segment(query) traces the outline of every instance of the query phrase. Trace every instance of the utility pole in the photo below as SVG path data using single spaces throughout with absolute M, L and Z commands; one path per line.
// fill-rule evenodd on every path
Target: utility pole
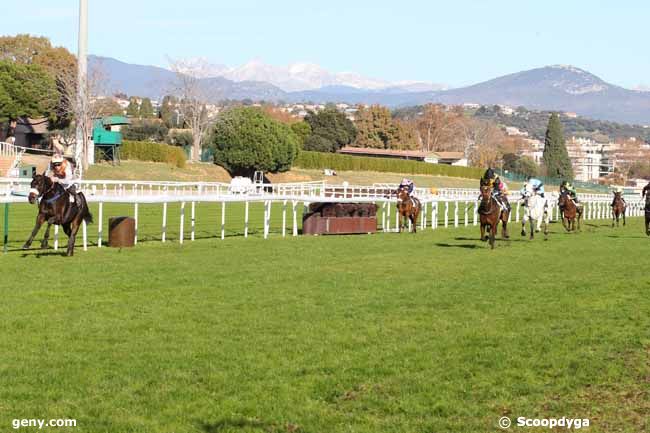
M 87 139 L 85 124 L 90 120 L 81 118 L 85 115 L 88 102 L 87 87 L 87 43 L 88 21 L 88 0 L 80 0 L 79 5 L 79 21 L 78 44 L 78 54 L 77 63 L 78 65 L 77 102 L 75 160 L 79 177 L 81 177 L 83 168 L 83 161 L 86 156 L 84 146 Z

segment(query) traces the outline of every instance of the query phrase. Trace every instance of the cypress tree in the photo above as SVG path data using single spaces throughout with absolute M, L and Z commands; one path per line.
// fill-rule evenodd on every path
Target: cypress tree
M 549 120 L 545 138 L 545 145 L 543 153 L 544 164 L 546 168 L 548 176 L 558 178 L 572 180 L 574 175 L 572 165 L 566 148 L 562 125 L 559 117 L 557 113 L 553 113 Z
M 148 98 L 143 98 L 141 103 L 139 112 L 141 118 L 151 118 L 154 116 L 153 107 L 150 99 Z
M 126 114 L 131 117 L 139 117 L 140 115 L 140 108 L 137 100 L 135 97 L 131 97 L 130 100 L 129 104 L 126 111 Z

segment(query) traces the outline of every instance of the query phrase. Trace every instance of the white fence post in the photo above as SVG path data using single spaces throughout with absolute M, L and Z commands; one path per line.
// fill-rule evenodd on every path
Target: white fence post
M 191 241 L 194 241 L 195 239 L 195 203 L 193 200 L 191 203 Z
M 98 247 L 101 248 L 102 246 L 102 239 L 103 233 L 102 229 L 103 223 L 103 202 L 99 202 L 99 206 L 98 217 L 99 218 L 98 223 Z
M 168 206 L 167 202 L 163 202 L 163 212 L 162 231 L 162 242 L 165 242 L 166 240 L 167 217 L 167 206 Z
M 134 203 L 134 213 L 135 229 L 134 244 L 138 245 L 137 244 L 138 240 L 138 202 Z
M 221 213 L 221 240 L 225 239 L 225 224 L 226 206 L 226 202 L 222 200 Z
M 180 233 L 179 240 L 180 244 L 183 244 L 184 236 L 184 223 L 185 205 L 185 201 L 181 202 L 180 215 Z
M 245 218 L 244 237 L 246 238 L 248 237 L 249 221 L 249 201 L 246 201 L 245 204 Z

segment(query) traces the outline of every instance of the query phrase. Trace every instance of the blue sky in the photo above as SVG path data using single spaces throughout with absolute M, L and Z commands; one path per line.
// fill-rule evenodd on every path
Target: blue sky
M 113 57 L 125 62 L 166 66 L 168 58 L 206 57 L 212 63 L 239 65 L 255 57 L 276 66 L 301 61 L 317 63 L 333 72 L 352 71 L 372 77 L 390 80 L 420 80 L 447 84 L 455 87 L 475 83 L 509 73 L 551 64 L 571 64 L 587 70 L 610 82 L 627 87 L 650 84 L 650 57 L 646 27 L 650 21 L 650 2 L 646 0 L 601 1 L 597 0 L 456 0 L 450 1 L 426 0 L 324 0 L 319 2 L 286 0 L 174 0 L 90 0 L 89 52 L 94 54 Z M 76 52 L 78 0 L 20 0 L 20 7 L 4 7 L 1 34 L 29 33 L 47 36 L 57 45 L 63 45 Z

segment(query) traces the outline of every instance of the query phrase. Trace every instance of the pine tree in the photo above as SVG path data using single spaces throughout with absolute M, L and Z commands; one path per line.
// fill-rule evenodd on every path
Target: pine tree
M 564 179 L 572 180 L 574 175 L 572 165 L 566 148 L 562 125 L 559 117 L 557 113 L 553 113 L 549 120 L 545 138 L 545 145 L 543 153 L 544 164 L 546 168 L 548 176 Z

